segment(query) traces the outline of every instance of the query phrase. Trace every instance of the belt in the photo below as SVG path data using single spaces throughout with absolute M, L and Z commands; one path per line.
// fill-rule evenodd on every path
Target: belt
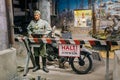
M 39 38 L 43 37 L 43 34 L 32 34 L 33 38 Z

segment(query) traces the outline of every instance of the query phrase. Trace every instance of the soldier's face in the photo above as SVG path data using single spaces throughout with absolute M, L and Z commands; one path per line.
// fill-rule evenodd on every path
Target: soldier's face
M 36 13 L 35 15 L 34 13 L 34 18 L 36 21 L 40 19 L 40 14 Z

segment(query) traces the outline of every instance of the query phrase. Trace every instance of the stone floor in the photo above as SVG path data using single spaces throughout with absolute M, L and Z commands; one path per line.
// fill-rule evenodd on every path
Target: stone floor
M 92 80 L 105 80 L 106 70 L 106 58 L 101 58 L 101 61 L 95 60 L 93 60 L 93 67 L 91 71 L 87 74 L 82 75 L 78 74 L 75 73 L 68 64 L 67 62 L 66 65 L 67 67 L 64 69 L 59 68 L 57 64 L 49 65 L 47 65 L 50 71 L 49 73 L 45 73 L 44 71 L 40 70 L 39 70 L 36 72 L 32 72 L 32 69 L 29 69 L 29 71 L 27 75 L 28 76 L 23 76 L 23 72 L 25 64 L 26 56 L 27 55 L 26 50 L 23 44 L 21 43 L 16 43 L 17 47 L 16 46 L 17 50 L 17 57 L 18 73 L 20 78 L 18 79 L 14 79 L 17 80 L 37 80 L 38 76 L 40 76 L 42 80 L 89 80 L 87 79 Z M 110 65 L 109 63 L 110 67 L 109 72 L 110 77 L 109 75 L 110 79 L 108 80 L 112 80 L 112 76 L 113 64 L 114 63 L 113 59 L 110 59 Z M 32 67 L 31 61 L 29 64 L 29 68 Z

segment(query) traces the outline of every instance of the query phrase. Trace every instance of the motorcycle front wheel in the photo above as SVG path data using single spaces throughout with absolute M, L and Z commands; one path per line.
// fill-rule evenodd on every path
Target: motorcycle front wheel
M 76 58 L 72 58 L 71 61 L 71 66 L 72 70 L 78 74 L 87 74 L 92 68 L 93 63 L 92 65 L 92 60 L 90 56 L 90 55 L 83 52 L 79 53 L 81 54 L 80 57 Z

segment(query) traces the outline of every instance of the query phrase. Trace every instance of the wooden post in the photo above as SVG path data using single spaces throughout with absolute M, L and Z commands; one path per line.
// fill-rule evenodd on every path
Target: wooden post
M 93 24 L 93 34 L 96 34 L 96 20 L 95 13 L 94 2 L 96 1 L 93 0 L 92 5 L 92 10 L 93 14 L 92 12 Z
M 5 0 L 6 2 L 6 10 L 7 16 L 8 30 L 8 34 L 10 47 L 13 46 L 14 42 L 15 42 L 14 39 L 14 26 L 13 13 L 12 0 Z

